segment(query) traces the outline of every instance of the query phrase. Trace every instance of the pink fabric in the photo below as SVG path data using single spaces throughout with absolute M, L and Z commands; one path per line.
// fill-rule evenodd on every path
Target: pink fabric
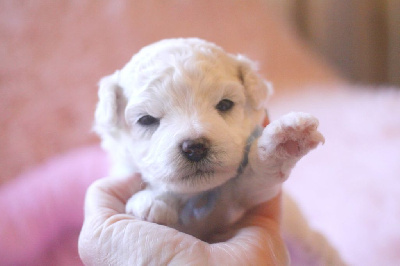
M 106 175 L 108 166 L 106 157 L 99 147 L 90 147 L 77 150 L 62 156 L 55 157 L 46 163 L 28 172 L 0 187 L 0 208 L 1 212 L 0 227 L 0 265 L 81 265 L 77 250 L 77 239 L 83 220 L 83 202 L 86 189 L 94 180 Z

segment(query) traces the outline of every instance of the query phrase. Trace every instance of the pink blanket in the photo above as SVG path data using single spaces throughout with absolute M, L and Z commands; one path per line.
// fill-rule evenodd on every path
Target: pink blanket
M 310 111 L 320 119 L 322 131 L 326 138 L 326 144 L 304 158 L 294 170 L 285 188 L 298 202 L 313 227 L 325 235 L 337 248 L 344 259 L 351 265 L 400 265 L 400 103 L 400 91 L 391 90 L 375 91 L 360 91 L 354 88 L 321 93 L 313 91 L 274 101 L 270 110 L 273 118 L 292 110 Z M 77 251 L 77 239 L 83 219 L 82 212 L 84 193 L 89 184 L 94 180 L 107 174 L 108 164 L 105 154 L 97 146 L 78 149 L 64 155 L 55 157 L 46 163 L 23 174 L 0 188 L 0 265 L 81 265 Z M 311 265 L 315 262 L 292 243 L 288 243 L 292 250 L 293 265 Z
M 24 174 L 0 188 L 0 208 L 1 212 L 0 227 L 0 265 L 81 265 L 77 250 L 77 240 L 83 220 L 83 204 L 86 187 L 95 180 L 106 175 L 108 167 L 105 154 L 97 147 L 89 147 L 76 150 L 67 154 L 55 157 L 46 163 Z

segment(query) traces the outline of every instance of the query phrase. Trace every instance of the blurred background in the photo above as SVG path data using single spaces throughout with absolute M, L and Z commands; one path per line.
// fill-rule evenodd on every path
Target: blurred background
M 400 0 L 394 0 L 267 0 L 275 5 L 296 30 L 297 34 L 303 38 L 314 49 L 336 67 L 343 76 L 355 82 L 374 84 L 391 84 L 400 85 Z

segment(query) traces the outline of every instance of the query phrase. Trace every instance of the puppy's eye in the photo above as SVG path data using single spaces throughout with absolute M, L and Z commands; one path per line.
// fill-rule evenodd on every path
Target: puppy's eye
M 145 115 L 140 118 L 139 117 L 138 124 L 139 124 L 143 126 L 149 126 L 154 125 L 159 123 L 159 119 L 156 118 L 152 116 L 148 115 Z
M 227 99 L 225 99 L 221 100 L 216 106 L 216 109 L 220 111 L 221 112 L 225 112 L 231 110 L 234 105 L 235 104 L 231 101 Z

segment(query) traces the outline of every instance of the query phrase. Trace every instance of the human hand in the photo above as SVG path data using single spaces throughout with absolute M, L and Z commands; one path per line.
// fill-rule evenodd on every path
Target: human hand
M 90 186 L 87 192 L 85 203 L 85 219 L 79 239 L 79 251 L 82 261 L 87 265 L 164 265 L 168 264 L 189 265 L 288 265 L 288 256 L 282 239 L 280 235 L 279 223 L 280 215 L 280 195 L 272 200 L 257 207 L 250 211 L 235 225 L 230 229 L 232 237 L 225 242 L 210 244 L 171 228 L 161 225 L 144 221 L 125 213 L 125 204 L 132 195 L 140 190 L 141 180 L 139 175 L 129 178 L 108 178 L 100 179 Z

